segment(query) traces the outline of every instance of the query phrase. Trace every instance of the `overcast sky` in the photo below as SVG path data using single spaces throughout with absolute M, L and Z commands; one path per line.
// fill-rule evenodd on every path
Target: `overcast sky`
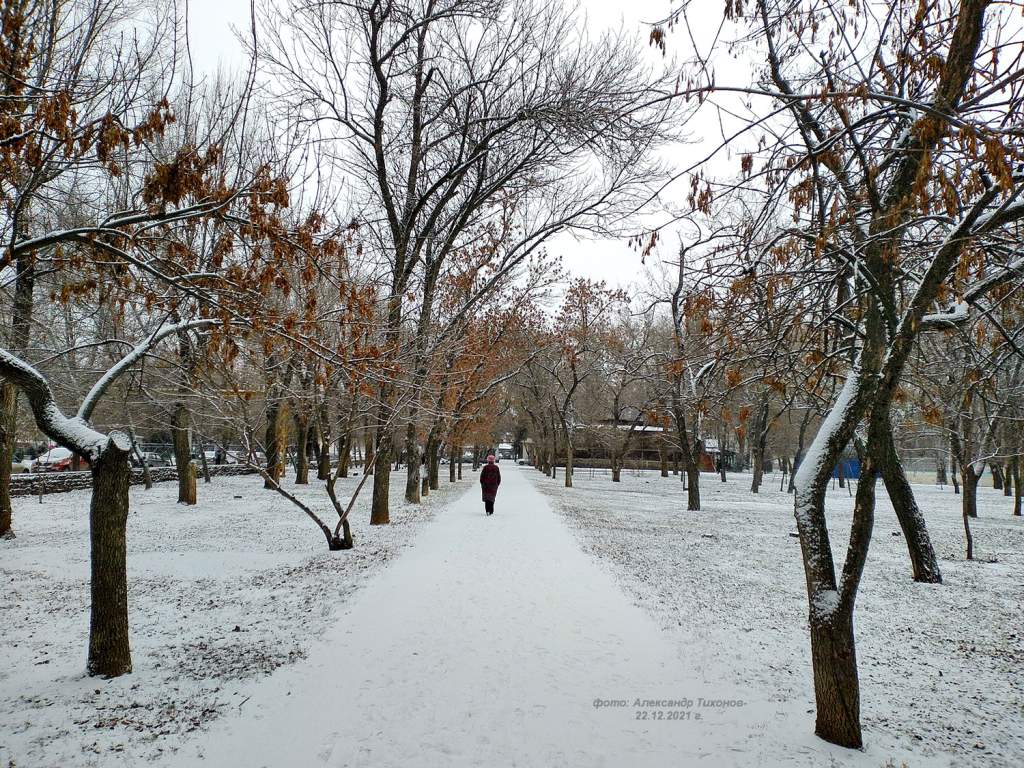
M 189 7 L 189 32 L 192 60 L 197 72 L 214 73 L 219 66 L 236 69 L 245 65 L 241 49 L 232 28 L 246 29 L 250 23 L 249 0 L 193 0 Z M 624 241 L 608 240 L 577 240 L 568 234 L 551 239 L 548 250 L 563 256 L 565 266 L 573 273 L 605 280 L 613 285 L 625 287 L 639 278 L 643 270 L 639 254 Z M 645 41 L 649 30 L 648 23 L 664 17 L 671 6 L 668 0 L 633 0 L 627 3 L 605 0 L 584 0 L 581 5 L 593 34 L 608 28 L 636 31 Z M 672 148 L 671 163 L 679 167 L 690 164 L 706 150 L 707 142 Z M 672 228 L 665 230 L 655 258 L 671 258 L 676 250 L 678 239 Z M 691 52 L 686 37 L 680 34 L 669 37 L 670 54 L 674 52 L 678 58 L 684 58 Z M 712 34 L 720 19 L 721 4 L 709 2 L 708 35 Z M 678 183 L 669 195 L 681 201 L 687 193 L 684 183 Z M 718 127 L 704 120 L 697 125 L 709 132 L 718 133 Z M 661 60 L 660 53 L 645 47 L 642 55 Z M 699 139 L 700 127 L 692 132 Z

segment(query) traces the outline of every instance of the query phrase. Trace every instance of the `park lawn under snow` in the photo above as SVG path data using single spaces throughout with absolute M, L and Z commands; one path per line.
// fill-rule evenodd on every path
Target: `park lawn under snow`
M 445 477 L 423 506 L 403 505 L 404 471 L 391 477 L 392 525 L 368 526 L 370 489 L 365 487 L 352 515 L 355 550 L 329 553 L 323 535 L 299 509 L 273 491 L 264 491 L 260 476 L 224 477 L 198 486 L 199 504 L 193 507 L 177 506 L 177 483 L 159 483 L 150 491 L 133 486 L 128 527 L 129 610 L 134 673 L 110 681 L 85 675 L 89 612 L 88 491 L 14 500 L 15 540 L 2 542 L 0 561 L 2 634 L 0 652 L 0 767 L 29 768 L 80 766 L 134 766 L 177 748 L 188 735 L 221 715 L 244 711 L 248 689 L 271 671 L 303 657 L 305 650 L 335 617 L 339 606 L 377 570 L 412 542 L 423 523 L 469 481 L 450 486 Z M 337 518 L 321 482 L 296 488 L 288 478 L 285 487 L 310 503 L 332 527 Z M 360 477 L 338 481 L 339 498 L 347 499 Z
M 850 764 L 929 766 L 1024 766 L 1024 520 L 1012 517 L 1010 500 L 991 488 L 979 488 L 979 518 L 971 521 L 978 561 L 966 562 L 959 500 L 950 487 L 914 486 L 943 570 L 944 585 L 925 585 L 912 582 L 907 549 L 881 484 L 875 531 L 855 614 L 867 754 L 850 752 Z M 702 474 L 702 512 L 686 512 L 686 496 L 678 477 L 661 478 L 657 472 L 625 472 L 619 485 L 601 471 L 577 470 L 573 489 L 564 489 L 561 473 L 555 481 L 531 471 L 535 483 L 551 498 L 586 550 L 606 562 L 627 592 L 676 638 L 681 654 L 724 682 L 763 692 L 783 708 L 806 710 L 806 729 L 813 729 L 813 699 L 805 585 L 790 496 L 779 490 L 779 478 L 769 476 L 760 495 L 749 493 L 750 475 L 732 475 L 724 485 L 716 475 Z M 828 517 L 838 568 L 842 565 L 852 510 L 850 491 L 833 487 L 828 496 Z

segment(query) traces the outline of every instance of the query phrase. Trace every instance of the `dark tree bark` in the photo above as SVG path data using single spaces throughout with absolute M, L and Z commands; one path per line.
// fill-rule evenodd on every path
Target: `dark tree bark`
M 188 412 L 184 402 L 177 402 L 174 407 L 171 430 L 173 451 L 175 459 L 175 464 L 178 470 L 178 503 L 188 503 L 189 492 L 185 470 L 191 462 L 191 452 L 188 425 Z
M 0 538 L 7 539 L 14 538 L 10 489 L 10 480 L 16 437 L 18 390 L 12 382 L 0 379 Z M 16 355 L 25 355 L 31 338 L 34 304 L 34 291 L 36 279 L 36 253 L 29 251 L 18 256 L 14 261 L 15 269 L 14 298 L 11 310 L 9 349 Z M 28 211 L 21 206 L 14 214 L 13 230 L 17 239 L 28 237 Z
M 1007 462 L 1002 469 L 1003 485 L 1004 497 L 1011 497 L 1013 494 L 1013 489 L 1015 482 L 1012 471 L 1011 462 Z
M 828 741 L 843 746 L 858 748 L 862 745 L 860 722 L 859 682 L 852 617 L 845 612 L 826 623 L 813 622 L 810 629 L 811 649 L 816 705 L 815 734 Z
M 90 511 L 91 573 L 91 598 L 90 633 L 87 668 L 90 675 L 114 677 L 130 672 L 132 665 L 129 642 L 126 563 L 126 527 L 129 507 L 128 492 L 130 481 L 129 455 L 111 440 L 91 468 L 93 487 Z
M 993 461 L 988 463 L 993 479 L 993 488 L 996 490 L 1003 490 L 1004 486 L 1004 482 L 1002 468 L 997 462 Z
M 963 501 L 962 502 L 964 514 L 972 518 L 977 518 L 977 490 L 980 479 L 980 474 L 976 473 L 971 462 L 962 462 Z
M 962 517 L 965 535 L 966 551 L 966 560 L 973 560 L 973 537 L 970 522 L 971 517 L 977 517 L 976 504 L 976 492 L 978 477 L 969 465 L 963 468 L 963 481 L 964 489 L 962 505 Z
M 790 476 L 788 487 L 788 492 L 793 493 L 795 489 L 795 481 L 796 473 L 802 462 L 805 454 L 806 438 L 806 434 L 810 421 L 812 412 L 808 407 L 802 417 L 798 434 L 797 450 L 793 462 L 793 470 Z
M 700 492 L 700 472 L 699 468 L 696 464 L 691 462 L 686 468 L 685 476 L 687 483 L 687 507 L 688 511 L 699 511 L 701 507 Z
M 281 418 L 281 403 L 276 391 L 270 391 L 268 395 L 266 414 L 266 424 L 264 441 L 266 453 L 266 473 L 268 477 L 264 482 L 264 488 L 269 489 L 277 488 L 275 484 L 283 475 L 283 458 L 279 452 L 279 422 Z
M 439 490 L 439 473 L 440 449 L 435 429 L 432 434 L 428 439 L 427 447 L 426 460 L 428 475 L 428 484 L 430 490 Z
M 913 580 L 925 583 L 942 583 L 940 568 L 929 536 L 924 518 L 919 508 L 897 452 L 893 438 L 891 421 L 885 416 L 879 432 L 877 464 L 903 533 L 907 545 L 912 566 Z M 860 483 L 865 480 L 862 473 Z
M 564 456 L 565 460 L 564 483 L 564 487 L 569 488 L 573 487 L 573 473 L 574 447 L 572 441 L 567 433 L 565 443 L 565 449 Z
M 317 435 L 318 439 L 317 474 L 317 479 L 326 481 L 332 474 L 331 447 L 331 433 L 329 409 L 326 392 L 321 401 L 318 412 Z
M 300 485 L 309 484 L 309 462 L 308 449 L 310 428 L 308 415 L 305 411 L 302 403 L 297 403 L 295 408 L 296 452 L 296 461 L 295 484 Z
M 673 394 L 673 407 L 672 411 L 676 427 L 676 435 L 680 448 L 679 455 L 684 473 L 681 474 L 681 481 L 685 483 L 687 491 L 687 511 L 700 511 L 700 471 L 698 461 L 703 449 L 701 441 L 696 437 L 691 445 L 684 414 L 679 399 Z
M 0 538 L 7 539 L 14 538 L 10 487 L 16 429 L 17 387 L 3 380 L 0 384 Z
M 379 429 L 377 448 L 371 464 L 374 477 L 370 525 L 390 524 L 389 508 L 389 504 L 391 460 L 390 439 L 384 431 Z
M 751 492 L 758 493 L 763 481 L 765 455 L 768 432 L 769 404 L 766 396 L 764 396 L 759 406 L 753 443 L 753 460 Z
M 417 437 L 417 430 L 416 425 L 413 421 L 409 421 L 406 426 L 405 447 L 405 453 L 407 457 L 407 472 L 405 494 L 405 500 L 410 503 L 421 503 L 421 449 Z
M 1013 510 L 1013 516 L 1022 516 L 1022 487 L 1021 489 L 1022 473 L 1021 464 L 1019 455 L 1015 455 L 1011 461 L 1011 468 L 1013 476 L 1014 499 Z

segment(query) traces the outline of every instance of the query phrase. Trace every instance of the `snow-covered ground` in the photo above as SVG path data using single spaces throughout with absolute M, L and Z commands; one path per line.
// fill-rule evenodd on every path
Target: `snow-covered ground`
M 163 768 L 419 767 L 774 766 L 867 768 L 945 766 L 1016 766 L 1024 763 L 1023 527 L 1000 494 L 984 488 L 975 533 L 979 562 L 964 563 L 956 496 L 924 485 L 917 488 L 947 579 L 942 587 L 913 584 L 897 524 L 883 497 L 857 615 L 867 750 L 845 751 L 814 738 L 803 579 L 789 496 L 771 488 L 753 497 L 742 475 L 724 485 L 705 475 L 703 512 L 688 513 L 679 479 L 624 472 L 622 484 L 583 469 L 571 491 L 531 470 L 504 464 L 496 516 L 484 517 L 473 473 L 416 508 L 399 504 L 404 475 L 393 476 L 393 525 L 370 528 L 365 497 L 355 517 L 356 551 L 331 554 L 309 519 L 252 477 L 215 479 L 194 509 L 176 506 L 174 484 L 133 490 L 129 531 L 133 673 L 109 682 L 84 675 L 88 606 L 86 493 L 17 500 L 15 523 L 19 538 L 1 548 L 0 767 L 7 768 L 159 766 Z M 835 489 L 829 499 L 835 544 L 841 552 L 852 505 L 847 491 Z M 319 485 L 301 493 L 330 511 Z
M 129 600 L 134 673 L 115 680 L 91 679 L 84 673 L 88 630 L 88 491 L 14 500 L 15 539 L 0 544 L 0 766 L 23 768 L 90 766 L 136 766 L 182 744 L 190 733 L 227 714 L 243 712 L 252 687 L 274 669 L 302 658 L 310 645 L 337 616 L 341 604 L 414 539 L 437 509 L 469 485 L 468 479 L 452 488 L 445 479 L 422 507 L 403 506 L 404 472 L 392 475 L 392 525 L 368 526 L 369 488 L 365 488 L 352 517 L 356 550 L 329 553 L 323 535 L 301 511 L 274 492 L 263 490 L 259 476 L 220 478 L 199 486 L 197 507 L 178 506 L 176 482 L 157 484 L 149 491 L 133 486 L 128 531 Z M 314 481 L 297 495 L 316 506 L 330 525 L 337 519 L 322 484 Z M 339 496 L 346 499 L 359 477 L 338 481 Z
M 979 518 L 972 523 L 978 560 L 966 563 L 958 498 L 949 487 L 914 486 L 942 566 L 945 583 L 939 587 L 912 582 L 906 548 L 884 489 L 879 484 L 879 509 L 856 614 L 866 752 L 833 753 L 834 765 L 883 766 L 891 758 L 896 766 L 1024 766 L 1024 520 L 1012 517 L 1010 500 L 990 488 L 979 489 Z M 778 491 L 778 478 L 767 477 L 765 490 L 756 496 L 749 493 L 750 475 L 734 475 L 723 485 L 715 475 L 702 475 L 702 512 L 686 512 L 686 496 L 678 477 L 661 478 L 658 473 L 623 473 L 622 484 L 612 483 L 607 473 L 578 470 L 572 490 L 531 470 L 530 476 L 563 515 L 585 549 L 604 561 L 637 604 L 649 611 L 688 660 L 728 685 L 761 692 L 778 705 L 779 720 L 769 727 L 761 765 L 788 765 L 777 736 L 813 728 L 813 703 L 806 618 L 806 594 L 790 496 Z M 853 506 L 848 490 L 832 488 L 828 501 L 833 545 L 841 564 Z M 793 743 L 793 758 L 806 748 L 798 735 Z

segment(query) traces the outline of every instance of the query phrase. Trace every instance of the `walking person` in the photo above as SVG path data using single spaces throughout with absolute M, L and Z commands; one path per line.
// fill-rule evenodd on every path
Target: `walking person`
M 480 481 L 482 488 L 482 496 L 485 506 L 485 513 L 489 515 L 493 514 L 495 500 L 498 488 L 501 482 L 501 478 L 500 471 L 496 463 L 494 455 L 488 455 L 486 459 L 486 464 L 482 469 L 480 475 Z

